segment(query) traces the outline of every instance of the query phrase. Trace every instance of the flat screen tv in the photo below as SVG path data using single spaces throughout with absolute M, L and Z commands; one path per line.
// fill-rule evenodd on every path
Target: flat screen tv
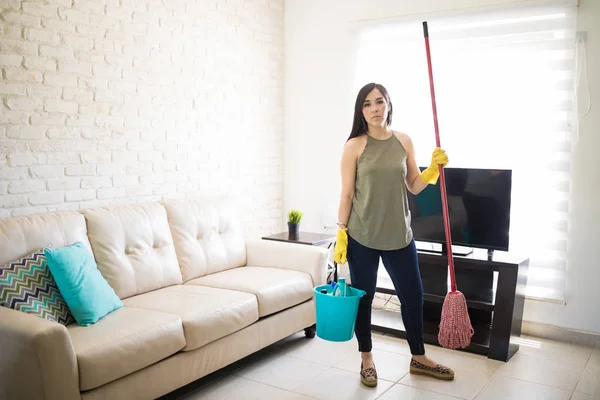
M 447 168 L 444 168 L 452 239 L 453 245 L 492 250 L 508 251 L 509 245 L 510 214 L 511 206 L 512 171 L 503 169 Z M 409 193 L 409 204 L 411 213 L 413 234 L 415 241 L 438 243 L 445 247 L 445 235 L 440 188 L 440 181 L 435 185 L 428 185 L 422 192 L 415 196 Z

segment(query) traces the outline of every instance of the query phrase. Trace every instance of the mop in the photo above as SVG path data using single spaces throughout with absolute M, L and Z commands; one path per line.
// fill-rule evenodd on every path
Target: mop
M 452 252 L 450 225 L 448 211 L 446 188 L 444 170 L 440 164 L 440 180 L 442 203 L 442 207 L 445 231 L 449 267 L 451 282 L 451 290 L 447 295 L 443 304 L 438 336 L 438 341 L 441 346 L 454 349 L 459 348 L 464 348 L 469 346 L 471 338 L 474 332 L 471 323 L 464 295 L 457 290 L 454 271 L 454 264 Z M 440 143 L 432 68 L 429 41 L 429 36 L 427 23 L 426 20 L 423 24 L 426 51 L 429 73 L 429 79 L 431 95 L 436 142 L 437 147 L 441 147 Z

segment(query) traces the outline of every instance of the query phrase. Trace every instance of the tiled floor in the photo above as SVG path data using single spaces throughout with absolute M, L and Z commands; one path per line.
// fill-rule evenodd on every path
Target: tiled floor
M 456 374 L 452 382 L 439 381 L 428 377 L 410 375 L 407 371 L 411 353 L 405 340 L 374 333 L 374 355 L 379 377 L 379 385 L 373 390 L 360 385 L 359 377 L 360 357 L 354 340 L 344 343 L 329 343 L 318 338 L 306 339 L 303 333 L 298 333 L 209 377 L 187 387 L 181 399 L 190 400 L 254 399 L 301 400 L 317 399 L 330 400 L 372 399 L 435 400 L 467 399 L 486 400 L 536 399 L 543 400 L 585 400 L 600 399 L 600 349 L 523 336 L 520 342 L 520 351 L 507 363 L 491 360 L 485 357 L 426 345 L 430 357 L 453 368 Z

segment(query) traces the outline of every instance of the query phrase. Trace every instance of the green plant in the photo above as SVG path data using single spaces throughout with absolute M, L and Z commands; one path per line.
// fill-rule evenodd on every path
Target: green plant
M 301 219 L 302 219 L 303 214 L 299 211 L 295 209 L 293 209 L 289 212 L 288 217 L 288 222 L 292 223 L 293 224 L 299 224 Z

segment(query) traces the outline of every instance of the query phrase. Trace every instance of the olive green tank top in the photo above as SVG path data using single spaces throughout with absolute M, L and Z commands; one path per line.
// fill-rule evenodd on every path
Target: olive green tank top
M 383 140 L 375 139 L 367 135 L 367 144 L 357 161 L 355 184 L 355 191 L 349 220 L 347 226 L 349 235 L 358 242 L 367 247 L 380 250 L 393 250 L 403 248 L 409 245 L 413 237 L 410 224 L 411 220 L 405 181 L 407 170 L 406 164 L 407 156 L 406 151 L 396 135 L 392 134 L 390 138 Z

